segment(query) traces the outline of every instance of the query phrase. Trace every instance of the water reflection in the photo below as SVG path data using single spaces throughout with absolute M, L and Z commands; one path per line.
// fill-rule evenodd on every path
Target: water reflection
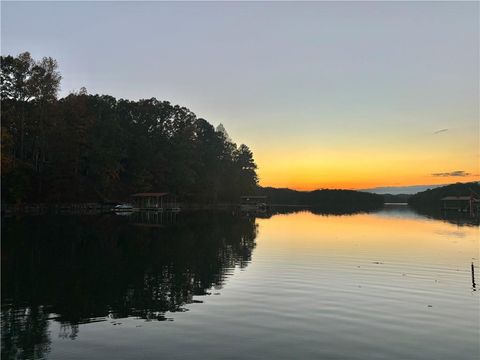
M 54 319 L 63 325 L 60 336 L 73 339 L 77 336 L 79 323 L 133 316 L 149 320 L 166 320 L 165 312 L 185 311 L 185 305 L 191 303 L 195 295 L 205 295 L 213 287 L 220 289 L 231 269 L 237 266 L 241 268 L 248 266 L 254 246 L 257 230 L 254 218 L 233 216 L 227 213 L 203 213 L 179 216 L 166 214 L 160 219 L 143 219 L 135 215 L 130 218 L 122 216 L 41 216 L 16 219 L 5 219 L 2 224 L 2 358 L 42 358 L 49 350 L 48 320 L 51 314 L 56 314 Z
M 48 325 L 49 315 L 43 306 L 11 306 L 5 305 L 2 300 L 1 328 L 2 330 L 2 348 L 1 357 L 4 359 L 42 359 L 47 355 L 50 350 L 50 334 L 48 330 Z
M 391 203 L 386 205 L 379 211 L 367 211 L 359 209 L 343 207 L 331 208 L 327 208 L 319 206 L 274 206 L 266 210 L 247 212 L 243 213 L 249 216 L 266 219 L 276 215 L 297 213 L 298 212 L 306 212 L 323 216 L 336 216 L 362 214 L 370 214 L 374 213 L 381 217 L 403 219 L 407 218 L 411 219 L 422 220 L 428 219 L 439 220 L 459 226 L 480 226 L 480 217 L 476 216 L 470 216 L 466 213 L 458 213 L 452 212 L 448 213 L 440 211 L 440 209 L 432 209 L 428 210 L 424 209 L 422 211 L 414 209 L 407 204 L 402 204 Z
M 299 356 L 308 358 L 395 359 L 429 359 L 476 358 L 479 321 L 472 315 L 478 307 L 478 294 L 475 276 L 478 270 L 478 229 L 468 221 L 438 221 L 413 212 L 407 206 L 389 206 L 379 212 L 350 215 L 340 212 L 325 214 L 322 209 L 274 208 L 262 213 L 209 212 L 88 216 L 40 216 L 2 219 L 2 357 L 19 359 L 64 358 L 139 358 L 138 349 L 144 349 L 154 359 L 174 354 L 179 358 L 228 358 L 236 346 L 240 359 L 248 348 L 250 354 L 265 354 L 265 358 L 291 359 Z M 221 296 L 196 297 L 216 293 L 228 283 Z M 249 268 L 230 277 L 235 268 Z M 203 305 L 196 307 L 190 304 L 203 301 Z M 98 352 L 98 343 L 105 348 Z
M 434 209 L 415 209 L 415 214 L 422 217 L 426 217 L 432 219 L 444 221 L 458 226 L 480 226 L 480 218 L 478 214 L 472 216 L 467 213 L 457 212 L 446 212 L 436 208 Z M 414 213 L 411 208 L 407 207 L 407 210 Z

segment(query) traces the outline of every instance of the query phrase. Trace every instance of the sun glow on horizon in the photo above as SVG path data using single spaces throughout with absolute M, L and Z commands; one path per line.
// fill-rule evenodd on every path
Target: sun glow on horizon
M 421 152 L 411 153 L 399 151 L 375 155 L 376 148 L 360 149 L 356 152 L 343 152 L 324 154 L 320 152 L 315 155 L 311 152 L 305 156 L 300 153 L 294 154 L 281 153 L 278 155 L 273 152 L 265 157 L 261 151 L 257 159 L 260 185 L 266 187 L 289 188 L 297 190 L 312 190 L 325 188 L 332 189 L 350 189 L 355 190 L 382 187 L 429 185 L 439 185 L 460 182 L 471 182 L 480 180 L 478 165 L 471 166 L 477 162 L 475 151 L 470 151 L 470 156 L 466 156 L 460 152 L 431 153 L 426 149 Z
M 407 176 L 399 177 L 395 180 L 391 180 L 393 176 L 388 176 L 381 174 L 377 174 L 373 179 L 357 178 L 358 179 L 340 177 L 336 179 L 317 177 L 313 174 L 304 174 L 299 174 L 295 177 L 290 177 L 286 180 L 272 179 L 264 180 L 260 179 L 260 185 L 264 187 L 285 188 L 301 191 L 309 191 L 321 189 L 334 189 L 357 190 L 368 189 L 380 187 L 401 187 L 431 185 L 442 185 L 460 182 L 462 183 L 480 181 L 480 176 L 476 175 L 471 175 L 459 177 L 455 176 L 436 177 L 432 176 Z

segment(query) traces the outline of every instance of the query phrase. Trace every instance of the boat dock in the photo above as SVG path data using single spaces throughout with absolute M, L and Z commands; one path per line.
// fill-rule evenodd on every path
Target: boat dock
M 154 211 L 158 212 L 167 211 L 177 212 L 181 210 L 180 209 L 176 200 L 176 196 L 170 194 L 166 192 L 155 192 L 150 193 L 140 193 L 132 194 L 131 197 L 133 200 L 133 204 L 132 211 Z

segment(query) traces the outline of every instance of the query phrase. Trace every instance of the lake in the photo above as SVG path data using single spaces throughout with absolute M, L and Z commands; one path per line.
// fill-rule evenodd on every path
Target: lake
M 472 262 L 479 284 L 479 227 L 463 222 L 437 220 L 417 214 L 406 206 L 389 206 L 378 212 L 346 215 L 315 214 L 308 211 L 269 215 L 238 214 L 233 212 L 200 212 L 154 215 L 43 215 L 2 218 L 2 359 L 372 359 L 469 359 L 480 359 L 480 298 L 472 274 Z

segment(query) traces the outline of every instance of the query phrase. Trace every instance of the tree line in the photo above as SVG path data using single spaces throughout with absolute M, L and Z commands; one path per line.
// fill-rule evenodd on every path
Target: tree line
M 245 145 L 238 146 L 232 142 L 222 126 L 215 128 L 206 120 L 198 117 L 187 108 L 153 98 L 136 101 L 115 98 L 108 95 L 90 95 L 84 88 L 63 98 L 58 98 L 61 77 L 56 60 L 49 57 L 36 61 L 26 52 L 16 56 L 1 56 L 1 133 L 2 201 L 8 203 L 118 201 L 135 192 L 164 191 L 174 193 L 185 201 L 213 202 L 237 200 L 240 195 L 251 193 L 257 189 L 258 179 L 252 151 Z
M 310 191 L 301 191 L 284 188 L 263 187 L 258 189 L 258 194 L 267 196 L 270 202 L 281 205 L 290 205 L 305 206 L 315 213 L 333 213 L 342 214 L 374 210 L 381 208 L 385 202 L 381 195 L 365 192 L 350 190 L 326 189 L 322 189 Z
M 410 205 L 418 210 L 425 210 L 423 211 L 434 210 L 439 211 L 442 205 L 441 199 L 448 196 L 461 196 L 468 197 L 473 195 L 477 198 L 480 194 L 480 182 L 471 182 L 469 183 L 457 183 L 426 190 L 415 194 L 408 199 L 409 206 Z

